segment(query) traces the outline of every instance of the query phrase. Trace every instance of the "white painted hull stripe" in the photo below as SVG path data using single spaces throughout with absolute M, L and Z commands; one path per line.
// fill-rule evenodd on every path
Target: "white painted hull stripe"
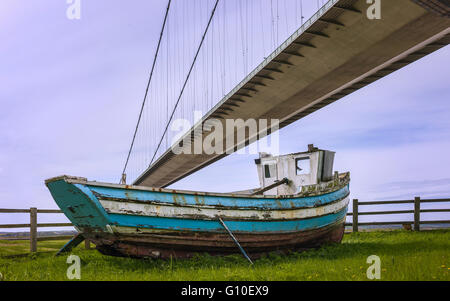
M 347 197 L 339 201 L 326 205 L 314 208 L 309 208 L 285 210 L 231 210 L 233 209 L 224 210 L 209 208 L 181 207 L 127 202 L 122 202 L 103 200 L 99 201 L 108 213 L 127 215 L 145 216 L 154 217 L 195 219 L 216 220 L 218 216 L 226 219 L 259 220 L 269 221 L 272 220 L 286 220 L 303 219 L 321 216 L 337 212 L 341 210 L 349 204 L 349 197 Z

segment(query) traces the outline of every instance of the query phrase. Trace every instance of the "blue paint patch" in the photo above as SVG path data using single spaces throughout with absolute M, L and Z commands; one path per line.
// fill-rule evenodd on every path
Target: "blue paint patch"
M 104 230 L 108 220 L 107 214 L 106 212 L 95 197 L 90 189 L 83 185 L 75 184 L 69 184 L 62 180 L 48 183 L 47 185 L 55 201 L 59 207 L 72 223 L 79 228 L 89 228 L 93 230 L 98 229 Z
M 115 214 L 109 214 L 110 223 L 113 225 L 127 227 L 167 230 L 201 231 L 222 232 L 223 228 L 219 221 L 170 218 L 156 217 L 139 216 Z M 321 228 L 337 222 L 345 217 L 347 212 L 347 206 L 343 209 L 336 213 L 318 217 L 298 220 L 278 221 L 225 221 L 228 228 L 233 232 L 278 232 L 301 231 Z
M 228 207 L 268 209 L 292 209 L 311 208 L 327 204 L 346 197 L 349 193 L 349 187 L 348 185 L 336 191 L 329 193 L 316 196 L 292 198 L 253 198 L 222 196 L 198 195 L 175 193 L 134 190 L 88 185 L 91 190 L 101 198 L 112 198 L 126 201 L 128 200 L 144 202 L 159 202 L 163 203 L 194 206 L 199 205 L 221 206 Z

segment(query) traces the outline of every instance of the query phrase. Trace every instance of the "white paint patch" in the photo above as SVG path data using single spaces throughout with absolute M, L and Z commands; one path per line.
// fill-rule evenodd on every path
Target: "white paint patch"
M 107 212 L 115 214 L 131 215 L 155 217 L 176 218 L 191 218 L 215 220 L 219 217 L 234 219 L 241 219 L 262 220 L 266 221 L 283 219 L 287 220 L 294 219 L 300 219 L 321 216 L 337 212 L 341 210 L 347 206 L 349 202 L 349 198 L 347 197 L 339 201 L 328 205 L 313 208 L 309 208 L 285 210 L 251 210 L 223 209 L 192 207 L 148 204 L 102 200 L 100 202 Z

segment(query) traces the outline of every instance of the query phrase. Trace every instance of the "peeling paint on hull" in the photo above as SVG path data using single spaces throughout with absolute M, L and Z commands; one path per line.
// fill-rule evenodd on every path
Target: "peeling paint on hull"
M 320 187 L 310 187 L 298 195 L 278 197 L 202 193 L 182 191 L 175 191 L 91 182 L 81 179 L 66 176 L 47 180 L 46 184 L 59 207 L 83 235 L 93 241 L 100 252 L 111 255 L 122 256 L 163 258 L 174 257 L 189 257 L 196 253 L 206 252 L 215 255 L 229 254 L 240 252 L 217 219 L 222 218 L 241 244 L 251 256 L 258 256 L 266 252 L 277 251 L 284 252 L 319 246 L 326 242 L 341 242 L 348 203 L 349 187 L 349 174 L 343 174 L 338 178 Z
M 217 221 L 217 216 L 223 216 L 228 219 L 249 220 L 261 220 L 265 221 L 276 220 L 286 220 L 306 218 L 320 216 L 339 211 L 347 206 L 349 201 L 346 197 L 326 205 L 318 207 L 298 209 L 270 210 L 257 210 L 253 209 L 245 210 L 234 210 L 194 207 L 178 207 L 163 205 L 150 205 L 130 203 L 125 200 L 119 201 L 108 201 L 100 200 L 100 202 L 107 212 L 112 215 L 127 215 L 149 217 L 163 217 L 170 218 L 193 219 L 212 220 Z
M 207 253 L 214 256 L 240 253 L 235 244 L 227 234 L 223 233 L 185 233 L 172 233 L 168 235 L 149 234 L 145 235 L 136 235 L 126 234 L 119 237 L 112 235 L 93 235 L 89 238 L 97 245 L 97 249 L 102 253 L 106 255 L 142 258 L 189 258 L 199 253 Z M 324 244 L 329 243 L 340 243 L 344 233 L 344 225 L 343 220 L 331 225 L 318 229 L 293 233 L 261 234 L 263 235 L 247 234 L 234 234 L 242 246 L 253 259 L 257 258 L 269 252 L 273 252 L 286 253 L 294 251 L 302 251 L 306 249 L 319 247 Z

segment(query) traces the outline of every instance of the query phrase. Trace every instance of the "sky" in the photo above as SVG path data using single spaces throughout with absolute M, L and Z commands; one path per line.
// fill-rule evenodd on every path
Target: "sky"
M 64 174 L 86 177 L 91 180 L 116 183 L 120 177 L 139 111 L 159 33 L 166 1 L 82 1 L 81 20 L 68 20 L 66 13 L 68 5 L 65 1 L 49 0 L 28 1 L 22 0 L 1 0 L 0 5 L 0 108 L 0 208 L 57 208 L 44 183 L 45 179 Z M 428 197 L 449 197 L 450 193 L 450 84 L 450 49 L 448 46 L 280 130 L 281 154 L 302 151 L 312 143 L 321 148 L 336 151 L 335 170 L 351 172 L 351 197 L 364 200 L 411 199 L 415 196 Z M 174 184 L 172 188 L 223 192 L 241 190 L 258 186 L 254 155 L 232 155 Z M 0 224 L 25 222 L 28 217 L 19 215 L 0 215 Z M 64 220 L 64 217 L 44 216 L 39 221 Z M 448 219 L 448 214 L 429 217 Z

